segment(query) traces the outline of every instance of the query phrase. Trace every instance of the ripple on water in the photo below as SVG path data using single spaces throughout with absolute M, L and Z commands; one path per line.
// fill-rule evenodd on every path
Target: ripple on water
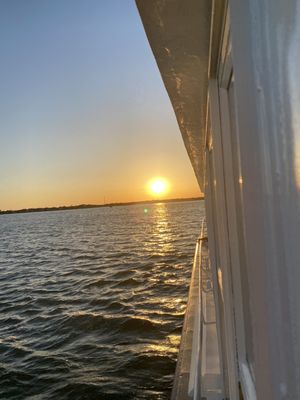
M 147 205 L 148 213 L 144 214 L 144 205 L 0 216 L 0 356 L 0 398 L 17 400 L 70 399 L 147 399 L 164 400 L 169 398 L 171 389 L 184 314 L 195 243 L 204 211 L 202 202 L 190 202 Z

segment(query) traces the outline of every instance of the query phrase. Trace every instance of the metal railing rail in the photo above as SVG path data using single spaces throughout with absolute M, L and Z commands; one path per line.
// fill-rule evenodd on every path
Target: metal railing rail
M 201 289 L 202 284 L 201 279 L 202 244 L 205 238 L 204 233 L 205 220 L 203 219 L 201 228 L 201 232 L 200 236 L 197 241 L 196 245 L 193 270 L 197 271 L 198 276 L 196 277 L 198 280 L 198 298 L 197 307 L 195 311 L 194 329 L 192 345 L 192 349 L 190 370 L 190 374 L 188 388 L 188 395 L 194 399 L 192 400 L 197 400 L 201 389 L 200 387 L 201 377 L 202 344 L 203 330 L 203 317 Z M 199 262 L 199 268 L 196 267 Z
M 213 284 L 213 272 L 210 265 L 208 254 L 208 239 L 206 235 L 206 224 L 205 219 L 202 220 L 201 233 L 196 243 L 188 302 L 184 322 L 172 393 L 171 400 L 199 400 L 204 397 L 210 400 L 219 400 L 223 398 L 223 385 L 218 342 L 216 316 L 214 285 Z
M 213 288 L 212 272 L 210 266 L 209 259 L 207 255 L 208 248 L 207 247 L 206 224 L 205 219 L 202 220 L 201 233 L 197 241 L 194 260 L 194 267 L 198 274 L 197 276 L 198 282 L 198 292 L 197 307 L 195 311 L 194 330 L 193 335 L 189 382 L 188 387 L 188 394 L 193 400 L 197 400 L 201 399 L 203 388 L 202 389 L 203 379 L 202 374 L 205 374 L 206 356 L 206 338 L 208 326 L 216 325 L 215 315 L 211 316 L 211 320 L 207 314 L 207 302 L 211 302 L 210 296 L 214 297 Z

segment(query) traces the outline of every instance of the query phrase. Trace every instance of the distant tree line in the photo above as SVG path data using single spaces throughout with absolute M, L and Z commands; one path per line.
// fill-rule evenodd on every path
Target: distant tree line
M 34 212 L 57 211 L 68 210 L 81 209 L 92 208 L 109 207 L 142 204 L 165 203 L 171 202 L 190 201 L 202 200 L 204 197 L 194 197 L 192 198 L 179 198 L 173 199 L 151 200 L 142 201 L 128 202 L 110 203 L 98 205 L 92 204 L 84 204 L 67 206 L 49 207 L 31 208 L 27 208 L 16 210 L 0 210 L 0 215 L 6 214 L 27 213 Z

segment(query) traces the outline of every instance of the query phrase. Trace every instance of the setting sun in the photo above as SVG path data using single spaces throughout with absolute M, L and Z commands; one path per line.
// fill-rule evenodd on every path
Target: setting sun
M 161 195 L 165 194 L 168 190 L 168 186 L 169 186 L 168 182 L 166 180 L 162 178 L 155 178 L 151 180 L 148 185 L 149 190 L 152 195 Z

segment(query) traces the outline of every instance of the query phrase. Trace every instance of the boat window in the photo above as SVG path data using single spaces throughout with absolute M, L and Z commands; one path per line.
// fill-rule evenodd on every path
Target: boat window
M 248 275 L 247 268 L 245 231 L 244 231 L 243 198 L 243 176 L 241 168 L 239 145 L 239 135 L 237 119 L 237 112 L 234 85 L 234 76 L 232 76 L 228 91 L 229 111 L 230 115 L 231 135 L 232 157 L 234 180 L 234 188 L 237 222 L 237 232 L 239 240 L 238 246 L 240 265 L 241 289 L 242 296 L 245 339 L 245 357 L 250 367 L 253 379 L 254 379 L 253 372 L 254 359 L 253 350 L 253 337 L 251 316 L 250 303 L 250 296 Z

